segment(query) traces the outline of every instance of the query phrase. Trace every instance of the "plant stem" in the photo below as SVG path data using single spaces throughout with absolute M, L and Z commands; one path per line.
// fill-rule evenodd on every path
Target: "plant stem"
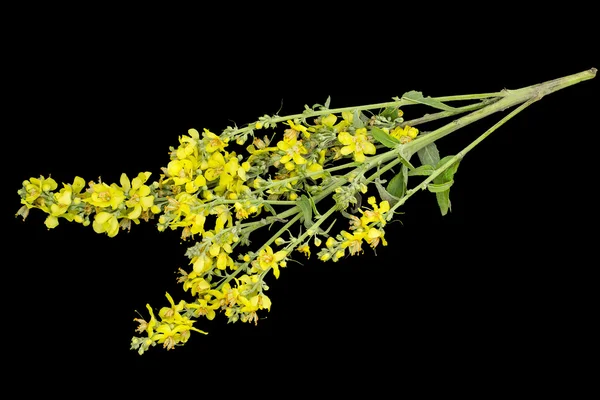
M 489 104 L 498 100 L 498 98 L 492 98 L 470 105 L 462 107 L 456 108 L 455 111 L 444 111 L 432 114 L 426 114 L 422 117 L 407 121 L 400 124 L 401 128 L 407 125 L 412 127 L 421 124 L 444 118 L 462 113 L 479 109 L 484 107 Z
M 492 114 L 525 102 L 533 98 L 539 99 L 546 95 L 575 84 L 595 77 L 597 70 L 593 67 L 592 69 L 535 85 L 512 91 L 507 91 L 503 98 L 487 106 L 455 120 L 440 128 L 418 138 L 404 145 L 401 154 L 407 160 L 420 149 L 453 132 L 462 127 L 472 123 Z
M 307 118 L 339 113 L 369 110 L 376 109 L 381 109 L 389 107 L 398 107 L 419 104 L 409 100 L 401 99 L 388 102 L 376 103 L 367 105 L 343 107 L 339 108 L 315 110 L 308 112 L 308 110 L 303 113 L 280 116 L 274 116 L 270 118 L 269 123 L 274 124 L 300 118 Z M 506 91 L 500 92 L 449 96 L 439 97 L 434 97 L 431 99 L 445 102 L 452 101 L 471 100 L 495 98 L 506 96 Z M 257 121 L 248 124 L 246 127 L 235 129 L 230 133 L 234 135 L 242 134 L 253 129 Z

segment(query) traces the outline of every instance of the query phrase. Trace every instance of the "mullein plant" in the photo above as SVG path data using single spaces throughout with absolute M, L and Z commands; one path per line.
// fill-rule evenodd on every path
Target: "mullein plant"
M 426 98 L 421 92 L 411 91 L 384 103 L 330 109 L 330 101 L 305 108 L 302 113 L 287 116 L 265 115 L 242 127 L 228 127 L 219 134 L 206 129 L 192 129 L 179 137 L 179 144 L 169 149 L 170 160 L 157 177 L 147 170 L 132 177 L 122 174 L 118 183 L 90 181 L 76 175 L 71 183 L 58 184 L 52 177 L 35 177 L 25 180 L 18 192 L 22 205 L 16 215 L 26 218 L 31 208 L 46 212 L 45 226 L 53 229 L 63 220 L 90 225 L 95 232 L 113 237 L 143 221 L 154 221 L 159 231 L 178 230 L 187 247 L 188 267 L 179 269 L 178 279 L 187 300 L 176 300 L 167 292 L 165 306 L 157 310 L 147 304 L 147 318 L 133 318 L 139 325 L 130 347 L 141 354 L 158 343 L 168 350 L 186 343 L 193 332 L 207 334 L 193 325 L 200 318 L 212 320 L 220 314 L 230 322 L 257 323 L 261 314 L 270 311 L 272 301 L 267 294 L 270 277 L 278 278 L 291 261 L 309 258 L 313 252 L 319 260 L 335 262 L 387 244 L 385 233 L 406 200 L 422 189 L 432 192 L 443 215 L 450 211 L 450 191 L 461 159 L 492 132 L 525 108 L 548 94 L 594 77 L 596 68 L 524 88 L 490 93 Z M 477 120 L 513 107 L 514 109 L 457 154 L 440 157 L 435 141 Z M 433 112 L 405 121 L 403 110 L 414 104 L 426 105 Z M 273 235 L 258 246 L 250 244 L 251 234 L 262 229 L 271 231 L 277 227 Z M 429 122 L 454 117 L 451 122 L 428 132 L 420 128 Z M 455 107 L 450 104 L 460 100 L 471 104 Z

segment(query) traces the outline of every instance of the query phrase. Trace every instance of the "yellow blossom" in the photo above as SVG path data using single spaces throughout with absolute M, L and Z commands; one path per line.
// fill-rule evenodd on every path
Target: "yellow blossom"
M 264 270 L 271 268 L 273 269 L 273 273 L 276 278 L 278 278 L 280 274 L 279 267 L 278 263 L 283 260 L 287 256 L 287 252 L 283 250 L 274 253 L 271 247 L 267 245 L 267 246 L 260 251 L 257 258 L 259 266 Z
M 366 236 L 366 232 L 355 232 L 351 234 L 346 231 L 342 231 L 340 232 L 344 239 L 341 244 L 342 249 L 348 248 L 350 255 L 354 255 L 362 252 L 362 241 Z
M 203 253 L 196 257 L 192 258 L 191 262 L 189 262 L 193 264 L 193 271 L 198 274 L 202 274 L 204 272 L 209 271 L 212 267 L 213 263 L 212 258 L 208 255 Z
M 106 233 L 110 237 L 115 237 L 118 233 L 119 227 L 119 223 L 115 215 L 107 212 L 101 212 L 96 215 L 93 224 L 93 228 L 95 232 L 100 233 Z
M 303 126 L 304 125 L 294 123 L 294 121 L 288 119 L 286 123 L 291 127 L 289 128 L 297 132 L 301 132 L 306 139 L 310 138 L 310 134 L 307 129 L 307 127 Z
M 319 172 L 323 170 L 323 169 L 322 165 L 316 162 L 308 162 L 306 169 L 306 172 L 311 174 L 312 179 L 325 178 L 325 174 L 323 173 L 318 173 L 316 172 Z M 318 174 L 316 174 L 312 175 L 314 173 Z
M 213 153 L 217 151 L 223 151 L 228 144 L 228 140 L 223 140 L 218 136 L 212 132 L 204 128 L 203 136 L 206 147 L 206 151 L 209 153 Z
M 114 211 L 125 200 L 125 196 L 123 190 L 113 183 L 110 186 L 105 183 L 96 183 L 98 184 L 91 183 L 91 196 L 83 200 L 94 206 L 104 208 L 111 207 Z
M 346 128 L 352 125 L 353 121 L 354 114 L 352 112 L 344 111 L 342 113 L 342 121 L 341 121 L 333 127 L 335 129 L 340 132 L 346 130 Z
M 22 196 L 21 203 L 27 205 L 28 207 L 32 207 L 34 203 L 44 191 L 51 191 L 55 190 L 58 186 L 57 182 L 51 178 L 45 178 L 41 175 L 40 178 L 31 178 L 28 180 L 23 181 L 23 191 L 18 191 Z M 42 202 L 43 205 L 43 201 L 41 198 Z
M 64 214 L 68 209 L 72 202 L 72 187 L 69 185 L 65 185 L 59 192 L 54 194 L 54 198 L 56 202 L 50 206 L 50 214 L 53 216 L 58 216 Z
M 365 158 L 365 154 L 376 154 L 376 146 L 368 140 L 366 133 L 367 132 L 366 128 L 361 128 L 356 130 L 355 134 L 353 135 L 345 131 L 338 134 L 338 140 L 345 146 L 340 149 L 341 154 L 345 155 L 354 154 L 354 160 L 358 162 L 364 162 Z
M 195 129 L 189 129 L 188 132 L 189 135 L 183 135 L 179 137 L 180 145 L 175 153 L 176 157 L 181 160 L 191 157 L 197 158 L 199 154 L 199 132 Z
M 199 293 L 201 293 L 211 288 L 210 284 L 203 278 L 194 270 L 185 276 L 185 280 L 183 286 L 184 291 L 191 289 L 192 296 L 196 296 Z
M 194 179 L 187 182 L 186 181 L 185 188 L 186 192 L 191 194 L 196 192 L 200 189 L 206 186 L 206 180 L 203 175 L 197 175 Z
M 226 162 L 224 156 L 219 152 L 213 152 L 208 161 L 207 168 L 204 174 L 207 181 L 212 181 L 220 177 L 224 170 Z
M 170 322 L 176 322 L 176 317 L 179 313 L 179 312 L 183 310 L 186 304 L 182 299 L 176 306 L 171 296 L 167 291 L 166 296 L 171 306 L 172 307 L 162 307 L 159 312 L 159 316 L 163 321 Z
M 310 248 L 310 247 L 308 243 L 306 243 L 302 245 L 297 247 L 296 250 L 300 252 L 305 254 L 307 258 L 310 258 L 310 253 L 311 255 Z
M 308 151 L 303 145 L 301 140 L 299 141 L 295 139 L 291 139 L 289 140 L 282 140 L 277 143 L 277 147 L 281 150 L 285 152 L 285 155 L 281 157 L 280 162 L 285 165 L 286 170 L 293 170 L 296 164 L 304 164 L 308 161 L 301 155 L 309 153 Z
M 212 304 L 208 304 L 208 300 L 204 298 L 196 300 L 196 303 L 188 304 L 188 308 L 195 310 L 193 315 L 197 317 L 200 316 L 205 316 L 208 320 L 212 320 L 215 318 L 216 314 L 214 310 L 219 307 L 218 305 Z
M 238 288 L 234 288 L 228 283 L 224 283 L 220 291 L 214 289 L 208 290 L 208 293 L 215 298 L 211 301 L 213 305 L 217 305 L 223 309 L 233 307 L 237 303 L 240 296 Z
M 194 164 L 191 159 L 179 159 L 170 161 L 167 166 L 167 173 L 171 180 L 172 179 L 175 185 L 183 185 L 191 180 L 194 172 Z
M 373 248 L 375 248 L 380 242 L 385 246 L 387 246 L 387 242 L 384 237 L 385 232 L 382 229 L 370 228 L 367 233 L 365 239 L 369 245 Z
M 154 204 L 154 197 L 150 195 L 151 191 L 150 186 L 143 184 L 147 181 L 151 174 L 150 172 L 141 172 L 131 182 L 126 174 L 122 173 L 120 181 L 121 185 L 125 191 L 129 198 L 125 203 L 126 206 L 132 210 L 128 213 L 127 218 L 134 220 L 138 218 L 142 212 L 152 208 Z
M 407 125 L 403 127 L 398 126 L 388 133 L 397 139 L 402 143 L 406 143 L 412 141 L 418 134 L 418 129 Z
M 382 227 L 386 225 L 386 218 L 385 214 L 390 210 L 390 206 L 387 200 L 381 202 L 379 206 L 376 204 L 376 200 L 374 196 L 370 196 L 368 199 L 368 203 L 373 207 L 373 210 L 368 210 L 364 211 L 361 209 L 358 210 L 364 215 L 361 218 L 362 225 L 365 225 L 369 223 L 374 222 L 380 223 Z

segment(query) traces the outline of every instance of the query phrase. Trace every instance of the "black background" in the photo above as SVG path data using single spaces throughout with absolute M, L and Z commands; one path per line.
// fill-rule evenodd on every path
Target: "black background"
M 271 286 L 272 309 L 258 325 L 226 324 L 222 316 L 195 325 L 210 332 L 209 336 L 194 335 L 185 346 L 168 352 L 157 346 L 142 356 L 129 349 L 137 309 L 145 315 L 145 304 L 166 305 L 165 290 L 178 299 L 186 295 L 175 281 L 177 268 L 188 266 L 178 232 L 157 232 L 153 223 L 139 225 L 113 239 L 66 221 L 49 232 L 43 224 L 44 215 L 34 209 L 26 221 L 12 217 L 20 206 L 17 191 L 25 178 L 50 175 L 59 182 L 72 182 L 74 175 L 116 183 L 121 173 L 152 172 L 155 179 L 168 161 L 168 150 L 190 128 L 218 131 L 235 123 L 241 126 L 264 114 L 294 114 L 331 96 L 332 108 L 387 101 L 411 89 L 438 96 L 514 89 L 597 67 L 597 45 L 577 18 L 555 23 L 510 18 L 476 27 L 471 20 L 442 23 L 440 32 L 424 34 L 427 23 L 395 23 L 393 15 L 351 13 L 335 18 L 318 9 L 301 16 L 282 16 L 263 20 L 246 15 L 214 21 L 208 10 L 187 22 L 182 16 L 168 21 L 136 14 L 121 17 L 115 12 L 98 19 L 83 13 L 77 18 L 20 17 L 24 22 L 6 33 L 4 131 L 5 275 L 3 279 L 3 358 L 13 378 L 54 376 L 51 388 L 62 391 L 72 382 L 125 380 L 140 388 L 174 382 L 184 376 L 200 385 L 238 383 L 250 387 L 304 364 L 299 376 L 376 373 L 392 381 L 407 374 L 424 381 L 434 373 L 476 376 L 479 381 L 494 380 L 487 368 L 497 368 L 507 382 L 517 382 L 543 365 L 580 364 L 576 357 L 586 353 L 587 320 L 597 315 L 584 312 L 596 294 L 589 288 L 595 261 L 582 255 L 593 246 L 595 211 L 588 202 L 594 181 L 592 140 L 596 132 L 597 78 L 544 97 L 496 131 L 462 160 L 451 193 L 453 212 L 442 218 L 432 195 L 422 191 L 407 202 L 401 222 L 386 230 L 390 246 L 336 263 L 322 263 L 314 256 L 303 265 L 291 264 Z M 437 143 L 442 155 L 456 153 L 503 116 L 499 113 L 465 128 Z M 526 27 L 510 35 L 504 34 L 509 25 Z M 584 368 L 578 378 L 587 381 Z

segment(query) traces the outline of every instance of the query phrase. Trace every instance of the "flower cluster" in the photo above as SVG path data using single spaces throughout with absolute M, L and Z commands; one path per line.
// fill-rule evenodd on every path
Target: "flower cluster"
M 148 220 L 161 211 L 155 203 L 156 193 L 156 184 L 145 185 L 152 173 L 144 172 L 131 180 L 123 173 L 120 179 L 120 185 L 113 183 L 109 185 L 103 182 L 89 182 L 85 191 L 86 184 L 83 178 L 75 177 L 72 184 L 64 184 L 60 190 L 56 191 L 58 184 L 54 179 L 47 177 L 31 178 L 23 182 L 23 187 L 18 191 L 23 205 L 17 213 L 25 219 L 32 207 L 40 209 L 48 214 L 44 224 L 50 229 L 59 225 L 60 218 L 80 223 L 87 227 L 91 222 L 95 233 L 105 233 L 110 237 L 116 236 L 120 229 L 131 229 L 131 221 L 138 225 L 141 219 Z
M 147 304 L 150 319 L 136 318 L 141 336 L 132 338 L 131 347 L 142 355 L 150 347 L 161 343 L 167 350 L 186 343 L 192 331 L 207 333 L 193 326 L 195 320 L 203 317 L 210 321 L 221 313 L 231 322 L 258 322 L 260 312 L 271 309 L 271 299 L 266 295 L 268 275 L 279 278 L 281 271 L 296 254 L 309 258 L 314 247 L 320 260 L 336 260 L 363 253 L 363 243 L 374 249 L 380 244 L 386 245 L 384 229 L 391 207 L 387 199 L 379 202 L 373 195 L 368 198 L 369 207 L 358 207 L 350 213 L 349 205 L 355 203 L 374 179 L 365 177 L 367 172 L 397 158 L 397 151 L 381 145 L 371 132 L 378 125 L 390 136 L 404 143 L 417 136 L 418 130 L 403 123 L 401 111 L 397 109 L 393 119 L 372 119 L 358 111 L 328 112 L 324 107 L 311 122 L 308 118 L 264 117 L 244 128 L 229 128 L 218 135 L 206 129 L 201 133 L 194 128 L 179 137 L 179 146 L 169 148 L 170 159 L 157 180 L 150 183 L 151 172 L 142 172 L 131 180 L 123 173 L 119 183 L 86 182 L 80 177 L 59 189 L 56 181 L 49 177 L 32 178 L 23 182 L 23 187 L 18 191 L 23 205 L 17 214 L 25 218 L 32 207 L 48 213 L 45 223 L 48 228 L 55 228 L 61 218 L 92 226 L 95 231 L 112 237 L 142 220 L 156 219 L 158 231 L 180 229 L 182 240 L 192 243 L 185 252 L 189 260 L 189 268 L 180 268 L 178 281 L 193 300 L 176 302 L 167 294 L 170 306 L 161 308 L 156 319 L 154 309 Z M 249 237 L 255 231 L 274 224 L 284 224 L 280 230 L 258 248 L 251 248 Z M 324 228 L 324 222 L 338 210 L 348 219 L 348 227 L 335 234 Z M 256 133 L 261 130 L 275 129 L 280 121 L 285 126 L 280 139 L 273 144 L 266 134 L 262 139 Z M 318 211 L 320 201 L 332 195 L 336 202 L 325 214 Z M 249 140 L 245 156 L 229 149 L 230 142 L 243 146 Z M 302 222 L 305 229 L 293 235 L 290 230 L 296 222 Z

